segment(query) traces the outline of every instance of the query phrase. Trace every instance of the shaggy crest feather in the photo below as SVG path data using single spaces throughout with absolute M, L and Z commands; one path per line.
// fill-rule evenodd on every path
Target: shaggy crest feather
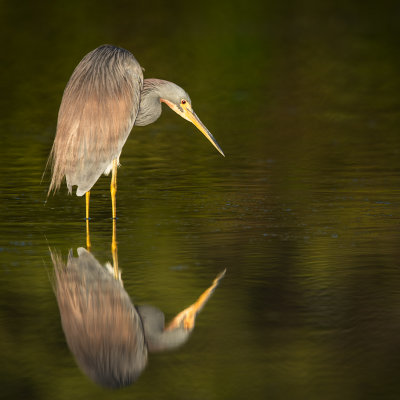
M 58 254 L 51 252 L 55 274 L 54 288 L 60 312 L 62 325 L 68 345 L 81 369 L 94 381 L 102 386 L 116 388 L 131 384 L 137 379 L 146 366 L 148 356 L 141 319 L 125 290 L 120 283 L 85 249 L 79 247 L 78 252 L 79 258 L 73 257 L 71 252 L 66 266 Z
M 72 186 L 78 185 L 77 195 L 82 195 L 89 190 L 114 159 L 118 159 L 123 146 L 134 124 L 139 108 L 141 90 L 143 86 L 143 74 L 140 65 L 129 51 L 109 45 L 104 45 L 87 54 L 76 67 L 65 89 L 59 111 L 56 136 L 49 159 L 52 167 L 52 178 L 48 193 L 58 190 L 65 175 L 69 192 L 72 193 Z

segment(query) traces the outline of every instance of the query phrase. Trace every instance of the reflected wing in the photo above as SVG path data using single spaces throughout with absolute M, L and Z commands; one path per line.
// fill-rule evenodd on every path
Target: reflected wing
M 78 186 L 77 195 L 82 195 L 89 190 L 114 159 L 118 158 L 125 142 L 134 124 L 139 108 L 141 90 L 143 86 L 143 75 L 141 67 L 132 54 L 126 50 L 112 46 L 106 45 L 94 50 L 85 56 L 75 69 L 65 89 L 59 112 L 56 136 L 51 155 L 52 163 L 52 179 L 49 191 L 58 189 L 65 175 L 70 193 L 74 184 Z
M 102 386 L 115 388 L 125 386 L 134 382 L 139 376 L 147 364 L 147 349 L 141 320 L 128 295 L 119 282 L 85 249 L 78 248 L 78 258 L 73 257 L 71 252 L 66 266 L 60 256 L 53 252 L 51 253 L 55 271 L 55 291 L 59 308 L 63 330 L 69 347 L 81 369 L 94 381 Z

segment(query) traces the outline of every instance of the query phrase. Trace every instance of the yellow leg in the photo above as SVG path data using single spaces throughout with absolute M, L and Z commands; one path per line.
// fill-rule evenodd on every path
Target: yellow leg
M 206 303 L 224 275 L 225 275 L 226 269 L 215 278 L 211 286 L 203 292 L 196 302 L 178 314 L 168 325 L 164 330 L 172 330 L 176 328 L 183 322 L 183 326 L 185 330 L 190 330 L 194 329 L 195 319 L 197 315 Z
M 116 220 L 114 217 L 113 222 L 112 241 L 111 248 L 113 260 L 114 277 L 118 280 L 119 278 L 118 259 L 118 252 L 116 236 Z
M 117 182 L 117 172 L 118 162 L 116 158 L 114 161 L 113 159 L 112 175 L 110 188 L 112 204 L 112 218 L 116 220 L 116 202 Z
M 112 175 L 110 188 L 112 204 L 113 231 L 112 232 L 112 241 L 111 248 L 113 260 L 114 275 L 115 279 L 119 279 L 118 260 L 118 253 L 116 235 L 116 202 L 117 180 L 117 175 L 118 159 L 113 160 Z
M 85 195 L 86 203 L 86 220 L 89 220 L 89 207 L 90 195 L 90 191 L 88 191 L 88 193 L 87 191 Z
M 87 192 L 86 193 L 86 234 L 86 242 L 87 250 L 90 251 L 91 245 L 89 227 L 89 205 L 90 195 L 90 191 L 89 191 Z

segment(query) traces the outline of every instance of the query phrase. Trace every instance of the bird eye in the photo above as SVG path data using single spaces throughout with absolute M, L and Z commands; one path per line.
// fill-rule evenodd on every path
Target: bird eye
M 186 104 L 186 100 L 182 99 L 181 102 L 181 104 Z

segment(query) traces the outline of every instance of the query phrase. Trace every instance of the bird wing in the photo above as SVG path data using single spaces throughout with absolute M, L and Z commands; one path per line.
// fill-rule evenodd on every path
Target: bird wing
M 72 186 L 77 185 L 77 195 L 82 195 L 89 190 L 114 159 L 118 158 L 125 142 L 133 126 L 139 109 L 140 95 L 143 85 L 143 74 L 140 65 L 131 53 L 126 50 L 112 46 L 106 45 L 94 50 L 85 56 L 75 69 L 65 89 L 59 112 L 56 136 L 51 155 L 52 161 L 52 181 L 48 192 L 58 189 L 65 175 L 68 188 L 72 192 Z
M 51 252 L 55 273 L 55 291 L 63 328 L 68 345 L 81 369 L 94 381 L 106 387 L 122 387 L 134 382 L 146 366 L 148 355 L 142 322 L 140 317 L 131 301 L 129 296 L 120 283 L 110 274 L 106 270 L 91 253 L 82 248 L 78 248 L 78 258 L 72 256 L 72 249 L 66 266 L 58 253 Z

